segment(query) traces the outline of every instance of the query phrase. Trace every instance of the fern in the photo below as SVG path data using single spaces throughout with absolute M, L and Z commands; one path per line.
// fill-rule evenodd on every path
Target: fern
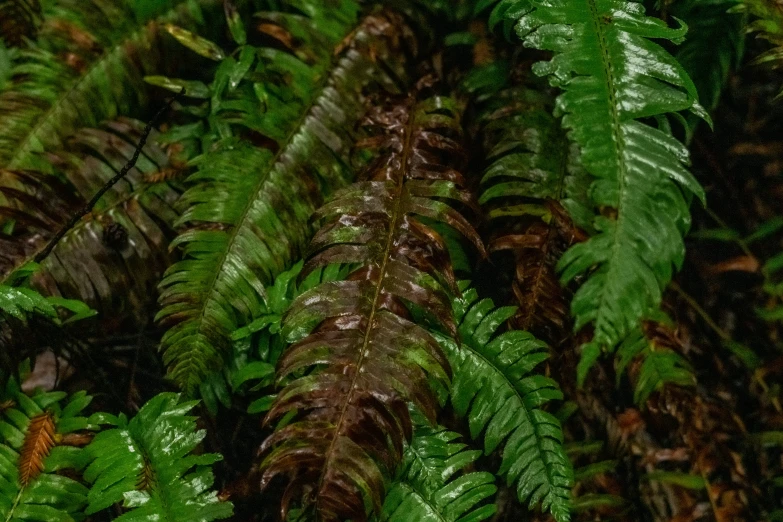
M 193 27 L 201 16 L 200 3 L 186 0 L 164 0 L 156 3 L 115 0 L 104 2 L 70 0 L 56 3 L 46 15 L 37 46 L 23 52 L 22 57 L 14 66 L 13 86 L 0 94 L 0 124 L 4 130 L 0 137 L 0 168 L 18 169 L 23 168 L 46 169 L 48 163 L 36 153 L 63 145 L 62 140 L 81 126 L 97 126 L 104 119 L 113 118 L 145 103 L 146 97 L 142 76 L 160 70 L 163 44 L 159 28 L 160 23 L 170 21 Z M 204 0 L 204 4 L 215 3 Z
M 183 402 L 178 394 L 162 393 L 149 400 L 130 421 L 123 414 L 115 418 L 104 415 L 102 421 L 117 427 L 100 432 L 85 450 L 89 463 L 84 472 L 84 478 L 92 484 L 87 497 L 89 503 L 84 513 L 91 515 L 120 502 L 128 511 L 114 520 L 120 521 L 143 520 L 157 520 L 163 522 L 209 521 L 227 518 L 232 515 L 232 504 L 218 500 L 216 492 L 210 490 L 214 479 L 209 466 L 222 458 L 218 455 L 208 453 L 196 455 L 192 454 L 205 435 L 205 430 L 196 430 L 196 418 L 186 414 L 196 405 L 195 401 Z
M 780 68 L 783 63 L 783 9 L 778 2 L 766 0 L 745 0 L 737 4 L 733 10 L 737 12 L 744 12 L 750 14 L 753 18 L 747 29 L 748 32 L 757 33 L 757 36 L 769 42 L 773 47 L 755 58 L 755 62 L 761 64 L 769 64 L 776 69 Z
M 87 488 L 75 480 L 57 472 L 63 470 L 80 470 L 83 462 L 82 449 L 63 445 L 63 436 L 79 430 L 96 429 L 96 425 L 79 415 L 92 399 L 83 392 L 76 393 L 63 405 L 64 392 L 34 393 L 31 397 L 24 394 L 15 380 L 10 378 L 2 395 L 2 401 L 6 406 L 0 418 L 0 476 L 4 485 L 0 492 L 0 516 L 5 520 L 26 520 L 34 522 L 50 522 L 54 520 L 83 520 L 82 511 L 87 501 Z
M 231 397 L 238 395 L 261 396 L 253 400 L 248 406 L 247 411 L 252 414 L 268 410 L 272 396 L 261 392 L 268 391 L 274 380 L 274 368 L 285 346 L 285 342 L 281 334 L 283 316 L 295 298 L 322 283 L 343 280 L 347 274 L 349 266 L 331 265 L 314 271 L 301 281 L 296 281 L 304 265 L 301 260 L 289 270 L 276 277 L 274 283 L 266 289 L 266 296 L 263 305 L 252 322 L 232 332 L 232 352 L 225 365 L 221 370 L 212 373 L 200 384 L 199 391 L 205 405 L 212 415 L 217 414 L 219 403 L 226 407 L 231 406 Z
M 571 306 L 578 330 L 591 323 L 594 330 L 593 340 L 583 348 L 583 362 L 594 360 L 602 349 L 612 350 L 637 327 L 644 316 L 659 305 L 663 290 L 670 280 L 674 268 L 681 266 L 684 256 L 683 235 L 690 225 L 689 206 L 692 193 L 703 199 L 703 190 L 685 167 L 689 155 L 685 147 L 667 132 L 666 115 L 686 111 L 708 118 L 696 99 L 696 88 L 681 66 L 651 38 L 678 41 L 685 35 L 686 27 L 671 29 L 659 20 L 644 16 L 642 4 L 617 0 L 541 1 L 507 0 L 495 8 L 518 21 L 515 29 L 527 46 L 555 52 L 551 61 L 535 64 L 534 71 L 565 91 L 556 100 L 570 139 L 580 146 L 582 165 L 595 179 L 589 192 L 594 206 L 602 211 L 593 224 L 598 234 L 568 250 L 558 265 L 563 283 L 573 280 L 581 274 L 590 275 L 574 296 Z M 655 127 L 639 119 L 656 117 L 660 127 Z
M 662 324 L 653 322 L 646 322 L 644 330 L 640 329 L 634 332 L 625 339 L 618 349 L 617 374 L 617 381 L 618 387 L 623 373 L 629 366 L 634 359 L 639 358 L 640 367 L 633 371 L 632 379 L 635 383 L 634 401 L 638 404 L 644 404 L 652 392 L 659 390 L 663 385 L 668 384 L 683 386 L 693 386 L 696 382 L 689 363 L 677 350 L 680 346 L 673 333 Z
M 361 181 L 341 191 L 317 213 L 325 223 L 311 243 L 310 256 L 303 273 L 331 263 L 355 263 L 359 265 L 345 281 L 323 284 L 297 298 L 285 319 L 284 334 L 292 343 L 278 363 L 278 378 L 296 378 L 281 391 L 266 418 L 267 424 L 291 413 L 293 421 L 269 437 L 263 444 L 262 483 L 267 485 L 276 475 L 287 475 L 290 481 L 281 506 L 285 515 L 290 501 L 317 484 L 309 497 L 320 520 L 366 520 L 366 511 L 381 509 L 385 475 L 393 474 L 402 457 L 402 443 L 411 437 L 411 423 L 405 401 L 411 401 L 432 420 L 438 403 L 434 392 L 444 392 L 449 365 L 432 337 L 408 317 L 406 302 L 419 309 L 419 316 L 430 317 L 447 331 L 454 331 L 446 291 L 455 281 L 444 241 L 423 219 L 445 222 L 473 241 L 480 241 L 468 221 L 445 201 L 470 204 L 470 194 L 461 188 L 460 160 L 464 156 L 457 140 L 461 131 L 454 101 L 437 96 L 417 103 L 413 95 L 404 101 L 372 109 L 365 124 L 380 131 L 363 142 L 363 146 L 382 151 L 367 168 Z M 301 377 L 304 369 L 315 369 Z
M 466 468 L 470 467 L 480 455 L 481 451 L 466 449 L 465 444 L 454 442 L 460 435 L 440 427 L 432 428 L 424 424 L 416 424 L 412 441 L 405 451 L 401 473 L 391 487 L 385 500 L 379 520 L 386 522 L 405 522 L 413 520 L 417 522 L 477 522 L 488 519 L 496 512 L 495 504 L 478 505 L 493 496 L 497 488 L 494 484 L 495 477 L 489 472 L 465 472 Z
M 518 498 L 532 507 L 539 503 L 560 522 L 570 520 L 570 490 L 573 480 L 573 471 L 563 448 L 563 435 L 559 421 L 541 408 L 549 400 L 563 398 L 556 382 L 540 374 L 532 374 L 533 369 L 548 357 L 547 346 L 525 331 L 513 330 L 496 335 L 499 327 L 516 313 L 515 307 L 496 308 L 490 299 L 479 300 L 476 290 L 465 289 L 461 298 L 454 299 L 455 314 L 459 322 L 460 344 L 444 335 L 436 334 L 438 340 L 448 357 L 453 371 L 451 400 L 457 414 L 468 419 L 473 439 L 483 436 L 486 453 L 502 448 L 499 474 L 505 475 L 509 483 L 516 486 Z
M 146 179 L 173 167 L 167 154 L 156 145 L 146 145 L 135 169 L 100 200 L 94 210 L 65 235 L 31 278 L 34 288 L 47 295 L 77 297 L 116 322 L 135 315 L 137 324 L 147 323 L 151 292 L 170 261 L 166 251 L 178 213 L 173 205 L 180 193 L 174 183 L 165 181 L 149 183 Z M 70 150 L 51 151 L 48 156 L 54 175 L 31 171 L 6 171 L 7 178 L 22 188 L 0 187 L 6 202 L 0 205 L 0 216 L 13 221 L 13 232 L 0 234 L 0 282 L 8 283 L 15 272 L 32 262 L 73 213 L 79 210 L 132 156 L 144 125 L 137 121 L 121 118 L 105 124 L 99 129 L 81 129 L 78 134 L 69 140 Z
M 232 332 L 248 323 L 263 305 L 264 287 L 301 252 L 310 234 L 309 217 L 324 195 L 347 181 L 351 174 L 346 169 L 347 155 L 353 139 L 353 126 L 362 112 L 365 89 L 384 83 L 394 89 L 393 71 L 402 75 L 404 25 L 398 16 L 387 12 L 369 15 L 355 26 L 356 5 L 350 0 L 342 1 L 337 9 L 308 0 L 303 3 L 310 17 L 285 13 L 263 15 L 280 30 L 276 34 L 293 34 L 306 47 L 285 52 L 273 49 L 258 49 L 255 76 L 265 81 L 252 81 L 244 87 L 265 117 L 238 122 L 276 142 L 277 152 L 226 136 L 215 149 L 197 160 L 199 171 L 190 178 L 191 186 L 181 200 L 186 209 L 178 224 L 188 226 L 173 244 L 183 248 L 184 260 L 170 268 L 162 282 L 160 323 L 168 329 L 162 343 L 170 377 L 191 393 L 209 371 L 220 367 Z M 296 55 L 314 53 L 314 63 L 306 63 Z M 238 292 L 240 299 L 230 297 Z
M 745 17 L 741 14 L 728 14 L 729 9 L 738 4 L 731 0 L 708 2 L 690 0 L 673 4 L 673 15 L 688 24 L 689 32 L 684 42 L 678 47 L 675 56 L 693 80 L 699 94 L 699 101 L 710 113 L 716 109 L 722 92 L 731 72 L 738 69 L 743 58 L 745 43 Z M 695 117 L 690 117 L 692 128 L 698 121 Z
M 25 38 L 34 39 L 37 33 L 39 25 L 41 21 L 42 11 L 39 0 L 0 0 L 0 41 L 4 41 L 9 46 L 21 46 Z
M 520 307 L 512 322 L 516 328 L 528 331 L 555 345 L 563 341 L 568 325 L 568 291 L 561 289 L 555 270 L 556 263 L 570 245 L 583 238 L 583 233 L 576 228 L 561 205 L 566 205 L 572 215 L 579 217 L 589 226 L 589 211 L 584 202 L 586 175 L 578 165 L 557 119 L 551 116 L 552 99 L 545 93 L 525 85 L 502 90 L 490 98 L 481 121 L 485 154 L 488 165 L 481 182 L 482 190 L 480 201 L 490 222 L 489 252 L 512 251 L 516 266 L 512 289 Z

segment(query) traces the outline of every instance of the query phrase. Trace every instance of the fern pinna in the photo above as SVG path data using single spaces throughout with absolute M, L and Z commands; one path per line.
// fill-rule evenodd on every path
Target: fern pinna
M 36 392 L 29 396 L 21 390 L 16 380 L 12 378 L 7 380 L 2 394 L 0 420 L 0 476 L 2 483 L 0 490 L 0 517 L 8 521 L 26 520 L 33 522 L 50 522 L 56 520 L 82 520 L 88 491 L 84 485 L 68 476 L 84 467 L 83 448 L 65 445 L 65 436 L 80 430 L 93 430 L 99 427 L 89 419 L 80 415 L 92 399 L 84 391 L 73 395 L 67 403 L 62 400 L 68 395 L 63 392 Z M 60 474 L 60 470 L 72 472 Z
M 434 418 L 438 400 L 448 382 L 448 363 L 429 331 L 411 320 L 406 303 L 418 308 L 421 316 L 433 318 L 446 332 L 455 333 L 448 295 L 456 288 L 445 242 L 427 223 L 441 220 L 461 232 L 481 249 L 479 238 L 467 220 L 450 204 L 471 207 L 471 195 L 462 188 L 459 116 L 452 100 L 436 96 L 417 103 L 413 95 L 403 101 L 371 109 L 364 124 L 377 132 L 360 145 L 379 154 L 355 184 L 338 192 L 316 215 L 325 223 L 313 239 L 303 274 L 320 266 L 335 263 L 355 263 L 359 265 L 345 281 L 325 283 L 299 297 L 291 306 L 284 323 L 284 334 L 292 343 L 278 363 L 278 378 L 296 377 L 278 396 L 266 418 L 268 424 L 290 413 L 295 418 L 263 443 L 263 485 L 279 475 L 288 475 L 289 484 L 283 499 L 283 514 L 295 498 L 313 506 L 320 520 L 366 520 L 368 511 L 381 509 L 385 477 L 394 473 L 402 457 L 404 441 L 411 438 L 411 423 L 406 402 L 411 400 L 430 419 Z M 314 370 L 301 377 L 302 369 Z
M 358 6 L 351 0 L 342 0 L 330 6 L 318 1 L 291 2 L 309 15 L 292 12 L 260 13 L 264 32 L 282 38 L 294 47 L 250 49 L 250 64 L 241 65 L 247 80 L 240 73 L 231 84 L 225 76 L 211 87 L 219 100 L 220 90 L 237 91 L 241 100 L 225 100 L 215 118 L 221 139 L 209 152 L 192 161 L 198 168 L 180 202 L 185 210 L 177 225 L 185 228 L 172 245 L 181 247 L 184 259 L 170 267 L 161 284 L 159 322 L 168 329 L 161 343 L 170 376 L 191 394 L 209 372 L 219 368 L 229 348 L 231 332 L 253 320 L 262 306 L 265 286 L 300 254 L 312 233 L 308 218 L 326 195 L 352 178 L 347 165 L 355 124 L 362 114 L 365 95 L 384 85 L 393 91 L 398 82 L 405 83 L 405 62 L 410 51 L 409 30 L 400 16 L 390 11 L 376 11 L 357 21 Z M 260 148 L 238 138 L 244 132 L 272 144 Z
M 586 273 L 588 277 L 571 302 L 577 330 L 591 323 L 594 330 L 593 341 L 584 346 L 580 380 L 602 350 L 613 350 L 660 303 L 663 290 L 670 280 L 674 268 L 682 265 L 684 254 L 683 236 L 690 224 L 689 205 L 693 195 L 704 198 L 703 190 L 685 166 L 689 159 L 686 147 L 670 134 L 667 115 L 686 110 L 707 118 L 697 99 L 696 89 L 684 69 L 652 38 L 677 41 L 685 35 L 686 27 L 668 28 L 663 21 L 645 16 L 642 4 L 620 0 L 593 0 L 542 2 L 535 0 L 505 0 L 495 8 L 495 18 L 509 17 L 515 21 L 517 33 L 526 46 L 554 52 L 552 60 L 535 64 L 532 70 L 563 90 L 555 105 L 572 140 L 580 146 L 581 165 L 595 178 L 590 189 L 591 204 L 602 212 L 594 220 L 595 236 L 569 249 L 558 265 L 564 283 Z M 657 126 L 639 120 L 655 117 Z
M 569 335 L 568 306 L 571 292 L 562 288 L 554 268 L 569 246 L 584 239 L 584 233 L 574 225 L 569 213 L 585 221 L 586 176 L 560 127 L 560 121 L 551 115 L 553 98 L 529 81 L 530 85 L 512 86 L 494 93 L 481 108 L 480 129 L 487 165 L 482 178 L 480 202 L 488 219 L 488 249 L 491 253 L 509 251 L 514 254 L 515 268 L 512 290 L 520 308 L 512 321 L 515 327 L 529 332 L 556 346 Z

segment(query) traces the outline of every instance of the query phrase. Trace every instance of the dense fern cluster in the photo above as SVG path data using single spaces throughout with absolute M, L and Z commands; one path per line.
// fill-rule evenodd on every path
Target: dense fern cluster
M 783 411 L 763 357 L 725 331 L 673 278 L 684 265 L 692 206 L 703 210 L 707 193 L 690 169 L 690 146 L 710 123 L 732 70 L 742 64 L 745 24 L 774 45 L 757 62 L 780 59 L 781 6 L 764 0 L 646 5 L 620 0 L 0 0 L 0 516 L 6 520 L 331 521 L 695 520 L 709 512 L 717 520 L 750 520 L 783 512 L 748 480 L 740 452 L 762 445 L 764 476 L 779 472 L 780 421 L 752 418 L 754 435 L 719 405 L 737 387 L 699 369 L 715 362 L 692 338 L 689 313 L 706 322 L 760 390 L 764 407 Z M 748 239 L 708 230 L 701 237 L 734 240 L 747 257 L 712 270 L 719 272 L 750 266 L 763 276 L 764 303 L 757 312 L 774 341 L 781 314 L 781 253 L 760 262 L 748 245 L 781 231 L 783 221 L 773 219 Z

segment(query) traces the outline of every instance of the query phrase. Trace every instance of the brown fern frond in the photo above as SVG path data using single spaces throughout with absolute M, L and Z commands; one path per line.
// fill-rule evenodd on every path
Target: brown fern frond
M 20 453 L 19 464 L 19 479 L 22 486 L 26 486 L 44 470 L 44 460 L 49 454 L 55 443 L 55 424 L 53 416 L 48 411 L 31 418 Z
M 19 46 L 23 43 L 25 38 L 34 39 L 37 33 L 42 20 L 42 10 L 39 0 L 0 0 L 0 38 L 9 46 Z
M 529 331 L 557 347 L 569 333 L 569 311 L 570 293 L 568 289 L 561 286 L 555 270 L 557 263 L 564 252 L 574 243 L 584 239 L 584 234 L 575 227 L 561 205 L 553 200 L 545 200 L 542 205 L 549 211 L 548 222 L 537 219 L 523 223 L 520 231 L 505 230 L 506 234 L 495 238 L 489 243 L 489 250 L 493 252 L 508 250 L 513 252 L 515 263 L 515 270 L 512 291 L 520 308 L 512 320 L 514 328 Z
M 170 167 L 168 155 L 153 143 L 146 145 L 135 168 L 100 200 L 91 214 L 84 217 L 62 240 L 42 263 L 42 269 L 33 278 L 33 285 L 46 295 L 60 295 L 85 301 L 108 317 L 118 318 L 147 313 L 153 303 L 155 285 L 171 260 L 166 248 L 173 233 L 173 223 L 180 213 L 173 206 L 180 193 L 175 186 L 166 182 L 148 183 L 145 178 Z M 118 119 L 98 129 L 83 129 L 69 141 L 69 149 L 49 153 L 44 157 L 58 175 L 27 170 L 4 170 L 0 174 L 9 184 L 0 187 L 0 218 L 13 219 L 15 224 L 12 233 L 0 233 L 0 282 L 4 281 L 16 270 L 35 258 L 69 218 L 123 167 L 134 151 L 144 125 L 136 120 Z
M 357 183 L 341 191 L 317 213 L 324 223 L 310 245 L 309 259 L 302 273 L 333 263 L 357 263 L 361 265 L 344 281 L 323 284 L 297 298 L 285 319 L 285 335 L 294 343 L 279 360 L 278 379 L 296 376 L 302 369 L 313 369 L 283 388 L 266 419 L 267 424 L 295 411 L 295 420 L 268 438 L 262 447 L 263 486 L 279 474 L 290 478 L 283 500 L 283 514 L 295 497 L 314 508 L 320 521 L 367 520 L 367 505 L 379 509 L 384 495 L 384 477 L 392 474 L 401 460 L 403 442 L 411 437 L 411 424 L 406 402 L 412 401 L 433 420 L 438 405 L 430 384 L 448 381 L 448 362 L 429 332 L 411 320 L 407 305 L 412 304 L 453 334 L 456 328 L 449 305 L 449 289 L 454 289 L 455 280 L 444 240 L 422 218 L 445 222 L 484 250 L 471 224 L 452 206 L 473 207 L 471 195 L 463 188 L 461 130 L 454 101 L 436 96 L 418 103 L 413 95 L 403 101 L 373 109 L 364 125 L 377 132 L 361 144 L 364 148 L 381 152 Z
M 507 251 L 513 255 L 515 266 L 512 290 L 520 309 L 512 321 L 515 328 L 527 330 L 556 347 L 570 334 L 569 313 L 570 291 L 562 288 L 555 270 L 558 261 L 570 246 L 585 239 L 585 235 L 574 223 L 561 202 L 570 198 L 574 188 L 574 179 L 582 173 L 575 162 L 559 120 L 551 116 L 553 100 L 541 86 L 522 86 L 502 91 L 491 97 L 480 120 L 487 166 L 482 179 L 482 195 L 480 201 L 489 220 L 489 252 Z

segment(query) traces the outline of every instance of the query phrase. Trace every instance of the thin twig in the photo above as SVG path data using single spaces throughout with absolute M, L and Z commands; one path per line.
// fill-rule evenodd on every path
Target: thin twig
M 89 200 L 83 208 L 71 216 L 67 223 L 62 227 L 48 243 L 45 248 L 36 255 L 34 259 L 35 263 L 40 263 L 49 256 L 61 239 L 86 215 L 91 212 L 96 203 L 101 199 L 103 195 L 122 179 L 134 168 L 150 134 L 156 123 L 178 98 L 184 93 L 184 88 L 180 92 L 168 100 L 165 104 L 146 125 L 142 133 L 142 135 L 132 157 L 119 172 L 97 191 L 95 195 Z

